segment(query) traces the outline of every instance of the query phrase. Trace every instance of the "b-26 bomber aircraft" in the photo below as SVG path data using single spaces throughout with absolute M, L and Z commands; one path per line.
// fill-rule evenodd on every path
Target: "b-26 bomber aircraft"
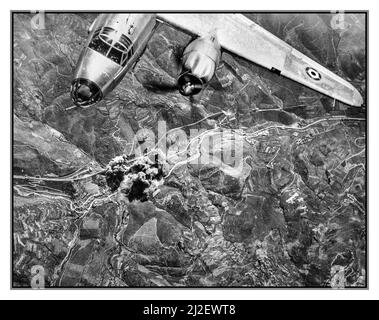
M 158 23 L 166 23 L 195 37 L 184 50 L 181 60 L 181 71 L 177 80 L 177 88 L 182 95 L 191 96 L 199 93 L 202 89 L 212 78 L 221 58 L 221 50 L 225 50 L 326 95 L 349 105 L 356 106 L 363 106 L 363 98 L 356 88 L 348 82 L 300 52 L 241 14 L 199 13 L 145 13 L 131 14 L 117 13 L 115 14 L 100 14 L 90 26 L 88 39 L 78 61 L 71 87 L 71 96 L 75 105 L 83 107 L 88 107 L 100 101 L 119 84 L 127 72 L 132 69 L 143 52 Z

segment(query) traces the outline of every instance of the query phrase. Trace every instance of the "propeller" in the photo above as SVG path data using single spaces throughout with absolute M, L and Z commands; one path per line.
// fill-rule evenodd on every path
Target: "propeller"
M 178 45 L 173 45 L 172 48 L 173 61 L 178 70 L 180 70 L 182 66 L 182 58 L 185 47 Z
M 177 92 L 181 90 L 179 87 L 178 82 L 172 83 L 154 81 L 144 82 L 143 86 L 148 90 L 155 93 L 160 94 L 168 93 Z M 195 99 L 194 95 L 187 95 L 189 102 L 191 113 L 192 114 L 196 108 L 197 103 Z M 201 91 L 201 86 L 200 89 Z
M 146 89 L 155 93 L 168 93 L 178 91 L 179 89 L 177 82 L 173 83 L 174 82 L 167 82 L 155 80 L 151 80 L 144 83 L 143 84 L 143 85 Z M 178 73 L 179 73 L 182 67 L 182 55 L 184 50 L 183 46 L 177 44 L 173 44 L 170 48 L 172 53 L 172 58 L 170 59 L 174 64 Z
M 177 83 L 172 83 L 153 81 L 147 81 L 149 82 L 145 82 L 143 85 L 146 89 L 155 93 L 165 93 L 174 92 L 178 90 L 178 86 Z

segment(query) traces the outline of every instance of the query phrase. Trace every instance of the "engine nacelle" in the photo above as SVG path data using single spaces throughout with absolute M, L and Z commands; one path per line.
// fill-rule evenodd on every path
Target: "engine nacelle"
M 221 54 L 221 48 L 215 36 L 211 35 L 211 36 L 202 37 L 195 40 L 188 45 L 184 51 L 182 59 L 182 63 L 183 67 L 182 72 L 178 79 L 179 92 L 183 95 L 187 96 L 199 93 L 202 89 L 203 85 L 210 81 L 214 74 L 219 62 Z

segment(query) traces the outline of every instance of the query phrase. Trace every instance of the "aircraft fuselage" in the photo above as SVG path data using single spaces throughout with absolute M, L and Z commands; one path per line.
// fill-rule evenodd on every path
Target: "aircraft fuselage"
M 155 28 L 157 23 L 155 14 L 100 14 L 89 28 L 89 37 L 80 56 L 72 82 L 71 95 L 75 104 L 82 107 L 88 107 L 98 102 L 117 86 L 125 75 L 135 64 L 143 52 Z M 177 80 L 177 89 L 182 95 L 187 96 L 199 93 L 207 82 L 213 77 L 221 56 L 221 48 L 215 34 L 211 33 L 200 37 L 191 42 L 183 52 L 182 63 L 182 69 Z

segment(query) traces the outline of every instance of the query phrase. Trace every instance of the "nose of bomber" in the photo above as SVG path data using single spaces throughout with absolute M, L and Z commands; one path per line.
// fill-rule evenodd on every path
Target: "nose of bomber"
M 71 97 L 75 105 L 80 106 L 89 106 L 100 101 L 102 98 L 102 93 L 99 87 L 93 81 L 86 79 L 79 78 L 72 81 L 71 92 Z

